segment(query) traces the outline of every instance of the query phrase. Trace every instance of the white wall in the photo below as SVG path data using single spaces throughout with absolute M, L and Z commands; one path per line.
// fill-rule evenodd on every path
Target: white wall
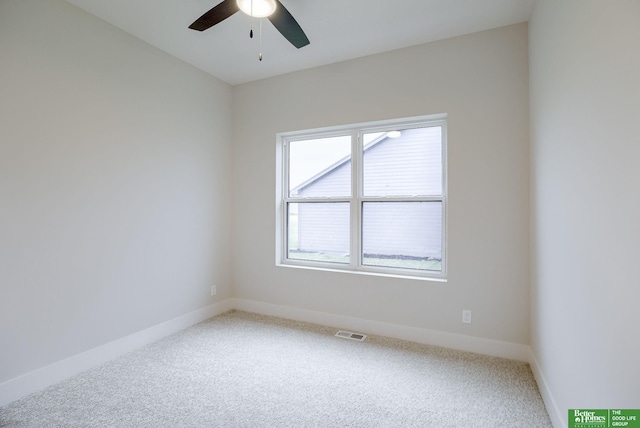
M 231 296 L 229 266 L 231 87 L 110 26 L 62 0 L 2 0 L 0 8 L 0 382 L 214 303 L 208 292 L 210 284 L 217 283 L 219 300 Z
M 529 252 L 528 79 L 527 24 L 512 26 L 312 69 L 233 87 L 233 170 L 234 214 L 233 233 L 234 293 L 236 297 L 332 314 L 467 335 L 521 344 L 529 344 Z M 448 113 L 449 199 L 448 223 L 449 283 L 442 283 L 275 267 L 275 227 L 276 133 L 280 132 L 436 113 Z M 460 323 L 462 308 L 472 309 L 474 317 L 472 326 Z
M 538 0 L 530 24 L 532 200 L 533 223 L 532 232 L 532 348 L 546 382 L 543 386 L 552 398 L 557 426 L 567 425 L 567 410 L 574 408 L 640 408 L 640 324 L 638 317 L 640 298 L 640 275 L 637 270 L 640 257 L 640 127 L 640 54 L 640 2 L 633 0 L 600 1 L 596 0 Z

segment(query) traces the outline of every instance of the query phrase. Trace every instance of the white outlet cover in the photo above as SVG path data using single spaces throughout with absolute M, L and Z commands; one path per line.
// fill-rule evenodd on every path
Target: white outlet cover
M 469 310 L 463 310 L 462 313 L 462 322 L 466 324 L 471 324 L 472 320 L 472 312 Z

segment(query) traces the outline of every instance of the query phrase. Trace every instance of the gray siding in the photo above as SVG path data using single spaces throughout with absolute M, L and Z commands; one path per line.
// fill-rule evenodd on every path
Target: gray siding
M 364 186 L 364 196 L 383 196 L 440 195 L 442 191 L 441 144 L 441 136 L 439 127 L 403 130 L 400 138 L 387 138 L 365 151 L 363 164 Z
M 363 207 L 363 253 L 369 256 L 395 256 L 411 258 L 427 258 L 442 259 L 442 244 L 440 232 L 442 225 L 442 206 L 440 202 L 376 202 L 374 203 L 365 203 Z
M 296 191 L 296 189 L 292 192 L 292 196 L 303 197 L 350 196 L 351 194 L 351 159 L 345 161 L 324 175 L 319 177 L 315 180 Z
M 298 205 L 298 250 L 305 251 L 341 255 L 348 254 L 350 250 L 350 218 L 349 203 L 304 203 Z

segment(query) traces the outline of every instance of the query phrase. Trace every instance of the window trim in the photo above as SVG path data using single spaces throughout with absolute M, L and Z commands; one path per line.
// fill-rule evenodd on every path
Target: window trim
M 448 268 L 447 227 L 447 205 L 448 191 L 447 168 L 447 114 L 430 115 L 345 125 L 299 131 L 283 132 L 276 134 L 276 266 L 303 268 L 318 270 L 437 281 L 446 282 Z M 392 201 L 412 202 L 442 202 L 442 252 L 441 271 L 432 271 L 362 265 L 362 207 L 365 202 L 394 202 Z M 361 168 L 363 164 L 363 134 L 368 133 L 431 126 L 440 126 L 442 130 L 442 196 L 409 196 L 367 197 L 363 196 L 363 174 Z M 350 263 L 344 265 L 336 263 L 289 259 L 287 228 L 288 217 L 287 204 L 297 202 L 350 202 Z M 351 136 L 351 152 L 351 195 L 346 197 L 328 197 L 298 198 L 289 196 L 289 158 L 288 153 L 290 142 L 320 138 L 326 138 L 336 136 Z

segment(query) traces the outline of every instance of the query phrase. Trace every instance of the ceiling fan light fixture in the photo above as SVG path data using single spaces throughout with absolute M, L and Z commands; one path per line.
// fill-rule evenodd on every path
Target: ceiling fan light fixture
M 275 0 L 237 0 L 237 4 L 241 11 L 250 16 L 260 18 L 269 16 L 274 13 L 277 7 L 277 4 Z

